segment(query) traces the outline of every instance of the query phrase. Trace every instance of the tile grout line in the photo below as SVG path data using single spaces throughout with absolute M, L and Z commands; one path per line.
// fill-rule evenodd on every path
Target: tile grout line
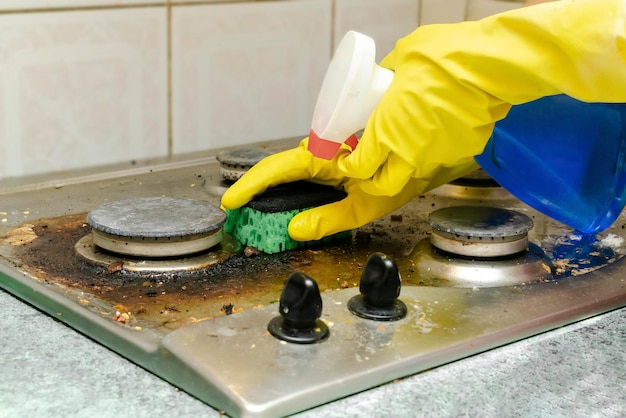
M 422 16 L 423 5 L 423 1 L 421 0 L 417 0 L 417 23 L 417 27 L 421 26 Z
M 331 3 L 330 29 L 331 34 L 330 39 L 329 63 L 332 58 L 334 54 L 334 49 L 336 33 L 336 20 L 337 0 L 332 0 Z
M 172 7 L 171 0 L 167 0 L 166 9 L 167 29 L 167 61 L 166 65 L 167 69 L 167 153 L 168 157 L 172 157 L 174 148 L 173 127 L 173 89 L 172 82 L 173 84 L 172 67 Z

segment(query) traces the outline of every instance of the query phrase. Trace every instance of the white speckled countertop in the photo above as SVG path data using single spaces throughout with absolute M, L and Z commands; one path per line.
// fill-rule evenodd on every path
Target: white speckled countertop
M 431 370 L 301 413 L 299 417 L 424 416 L 539 417 L 626 417 L 626 309 L 622 309 L 541 335 Z M 219 417 L 220 413 L 61 323 L 0 290 L 0 304 L 3 314 L 0 338 L 0 417 L 200 417 Z

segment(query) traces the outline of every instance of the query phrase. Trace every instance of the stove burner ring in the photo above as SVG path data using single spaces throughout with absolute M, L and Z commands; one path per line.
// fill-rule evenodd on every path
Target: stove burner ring
M 95 245 L 109 251 L 120 254 L 142 257 L 176 257 L 204 251 L 220 243 L 223 237 L 222 227 L 226 219 L 226 214 L 216 206 L 198 200 L 162 197 L 147 197 L 118 201 L 103 205 L 91 211 L 87 217 L 87 222 L 92 228 L 92 240 Z
M 435 211 L 429 215 L 428 222 L 432 228 L 431 243 L 436 247 L 444 251 L 458 255 L 476 257 L 498 257 L 512 255 L 528 249 L 528 232 L 533 226 L 533 221 L 527 216 L 518 212 L 500 208 L 475 206 L 456 206 Z
M 98 247 L 93 244 L 93 234 L 88 234 L 79 240 L 74 247 L 77 253 L 85 259 L 92 263 L 106 267 L 114 265 L 121 262 L 120 267 L 126 270 L 137 273 L 158 273 L 185 272 L 198 271 L 219 263 L 223 261 L 240 250 L 240 245 L 235 239 L 228 235 L 216 246 L 216 250 L 207 251 L 183 257 L 171 258 L 140 258 L 121 255 L 109 252 Z
M 221 152 L 216 156 L 216 158 L 220 164 L 220 173 L 225 180 L 232 181 L 236 181 L 253 166 L 267 156 L 271 155 L 271 152 L 256 148 L 241 148 L 239 149 L 229 150 Z

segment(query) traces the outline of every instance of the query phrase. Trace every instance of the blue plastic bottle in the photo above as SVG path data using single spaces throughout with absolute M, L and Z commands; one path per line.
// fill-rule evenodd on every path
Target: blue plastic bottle
M 584 103 L 563 95 L 543 98 L 526 104 L 514 106 L 505 119 L 498 122 L 484 152 L 475 158 L 479 165 L 499 183 L 519 199 L 543 213 L 584 233 L 595 233 L 608 228 L 620 214 L 626 204 L 626 177 L 625 173 L 626 133 L 626 104 Z

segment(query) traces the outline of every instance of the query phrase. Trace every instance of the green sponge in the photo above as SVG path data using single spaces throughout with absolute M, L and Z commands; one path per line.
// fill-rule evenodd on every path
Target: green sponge
M 315 241 L 300 242 L 290 238 L 288 232 L 288 224 L 295 215 L 307 209 L 343 199 L 346 194 L 331 187 L 305 182 L 295 182 L 270 189 L 241 208 L 233 210 L 226 210 L 228 217 L 224 227 L 225 232 L 230 233 L 244 245 L 251 246 L 266 253 L 271 254 L 351 236 L 351 231 L 346 231 Z

